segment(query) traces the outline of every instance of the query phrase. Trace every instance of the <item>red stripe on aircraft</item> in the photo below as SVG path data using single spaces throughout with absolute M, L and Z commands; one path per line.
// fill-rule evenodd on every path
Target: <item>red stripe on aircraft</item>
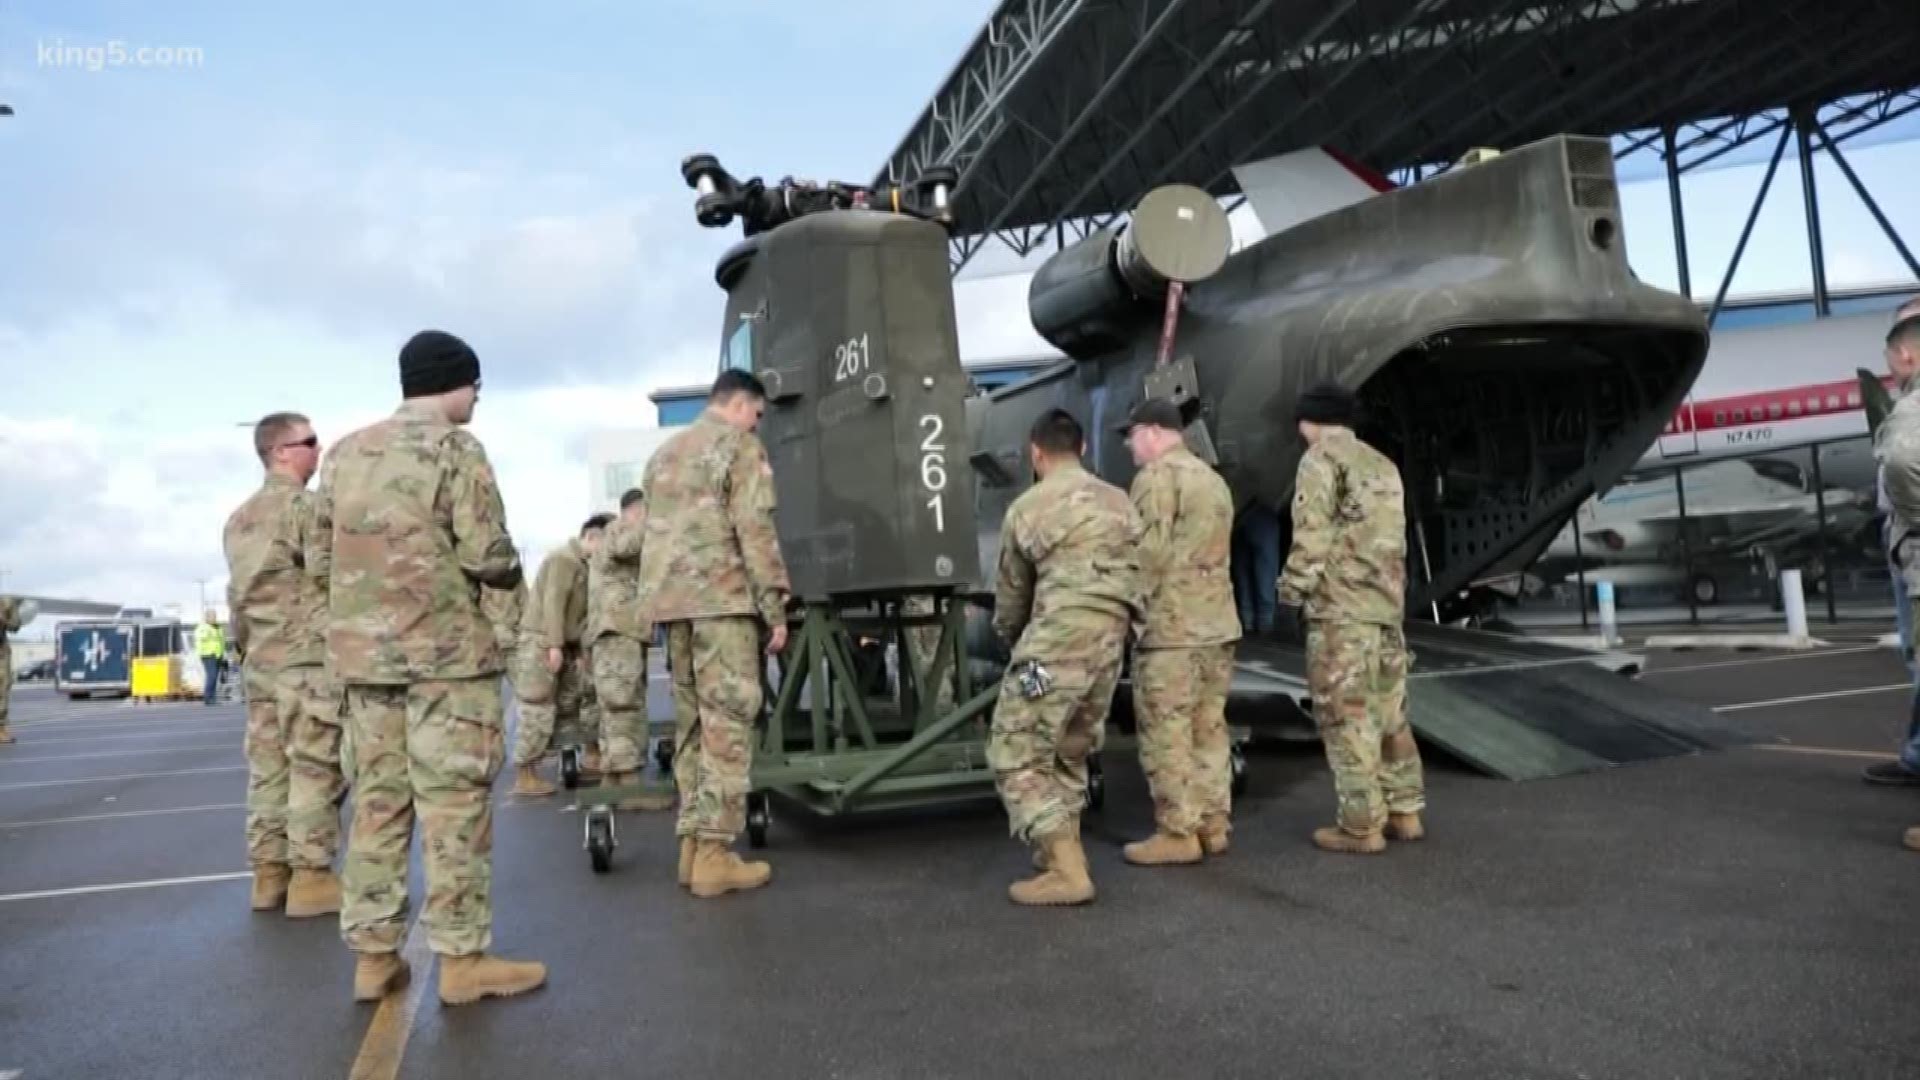
M 1748 425 L 1859 411 L 1863 407 L 1858 380 L 1841 380 L 1698 401 L 1683 405 L 1663 433 L 1667 435 L 1739 427 Z M 1881 376 L 1882 385 L 1892 388 L 1891 377 Z

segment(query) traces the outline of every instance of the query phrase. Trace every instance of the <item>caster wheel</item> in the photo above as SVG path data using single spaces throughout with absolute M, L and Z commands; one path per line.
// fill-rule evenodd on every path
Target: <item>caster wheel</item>
M 597 807 L 586 814 L 585 831 L 585 845 L 590 857 L 593 870 L 598 873 L 605 873 L 611 868 L 613 850 L 616 845 L 612 812 L 607 807 Z
M 750 847 L 757 849 L 766 847 L 768 830 L 771 823 L 771 813 L 769 801 L 765 793 L 755 792 L 747 796 L 746 822 Z
M 581 755 L 578 748 L 569 747 L 562 750 L 560 758 L 560 774 L 564 787 L 570 790 L 578 788 L 581 777 Z
M 1245 793 L 1248 783 L 1248 766 L 1242 745 L 1235 743 L 1230 750 L 1230 790 L 1232 795 L 1237 798 Z
M 1106 786 L 1100 755 L 1094 755 L 1087 760 L 1089 773 L 1087 795 L 1089 808 L 1097 811 L 1103 807 Z

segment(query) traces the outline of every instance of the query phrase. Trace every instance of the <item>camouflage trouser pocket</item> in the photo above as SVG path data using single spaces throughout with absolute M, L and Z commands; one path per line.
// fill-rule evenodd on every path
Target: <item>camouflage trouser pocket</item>
M 519 700 L 528 704 L 541 705 L 554 703 L 558 677 L 545 666 L 545 650 L 532 643 L 522 643 L 516 654 L 516 672 L 513 679 L 514 691 Z
M 487 786 L 505 761 L 505 737 L 499 683 L 490 676 L 476 679 L 424 684 L 419 688 L 428 694 L 416 744 L 415 761 L 428 761 L 439 779 L 453 787 Z

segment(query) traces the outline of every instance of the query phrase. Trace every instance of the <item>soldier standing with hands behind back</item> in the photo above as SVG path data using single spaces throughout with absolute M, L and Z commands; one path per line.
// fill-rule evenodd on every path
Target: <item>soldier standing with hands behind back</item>
M 1170 401 L 1150 399 L 1138 404 L 1126 425 L 1128 443 L 1139 471 L 1131 484 L 1131 496 L 1145 531 L 1140 547 L 1145 619 L 1133 656 L 1132 682 L 1141 758 L 1155 806 L 1156 832 L 1150 838 L 1125 845 L 1124 858 L 1138 865 L 1187 864 L 1227 851 L 1231 795 L 1229 736 L 1224 711 L 1232 673 L 1234 645 L 1241 635 L 1229 567 L 1234 500 L 1224 479 L 1186 447 L 1179 410 Z
M 424 833 L 423 860 L 428 893 L 420 919 L 440 960 L 439 997 L 449 1005 L 533 989 L 546 981 L 545 965 L 488 956 L 492 938 L 492 781 L 504 761 L 503 657 L 481 596 L 483 587 L 511 590 L 523 574 L 493 470 L 481 443 L 463 428 L 472 418 L 480 384 L 479 361 L 464 341 L 441 331 L 422 331 L 399 354 L 404 402 L 394 415 L 346 436 L 326 459 L 315 500 L 315 529 L 307 561 L 328 589 L 327 665 L 340 690 L 354 758 L 354 810 L 344 876 L 343 937 L 357 956 L 353 992 L 356 1001 L 373 1001 L 406 984 L 411 974 L 399 953 L 408 920 L 408 864 L 416 811 Z
M 1418 840 L 1424 834 L 1420 814 L 1424 807 L 1421 759 L 1407 719 L 1405 682 L 1410 659 L 1403 632 L 1406 552 L 1404 495 L 1400 473 L 1391 460 L 1359 439 L 1353 429 L 1359 411 L 1353 393 L 1335 384 L 1321 384 L 1301 396 L 1296 411 L 1297 426 L 1308 447 L 1298 466 L 1294 490 L 1292 546 L 1279 587 L 1282 625 L 1294 628 L 1304 621 L 1309 682 L 1316 718 L 1333 774 L 1338 804 L 1337 827 L 1316 830 L 1313 843 L 1329 852 L 1376 853 L 1385 849 L 1387 839 Z
M 744 862 L 730 847 L 744 826 L 753 755 L 753 728 L 763 703 L 761 634 L 769 631 L 768 654 L 784 649 L 787 637 L 786 606 L 791 587 L 777 536 L 772 470 L 763 445 L 754 433 L 765 409 L 765 387 L 749 372 L 729 368 L 717 377 L 703 413 L 654 452 L 642 483 L 649 503 L 640 573 L 641 621 L 665 625 L 676 703 L 676 753 L 673 767 L 681 798 L 679 880 L 698 898 L 765 885 L 772 874 L 767 862 Z
M 1104 742 L 1104 725 L 1119 676 L 1128 626 L 1140 614 L 1140 577 L 1136 551 L 1142 537 L 1142 522 L 1125 493 L 1088 472 L 1080 462 L 1085 449 L 1082 427 L 1069 413 L 1056 408 L 1039 417 L 1029 435 L 1029 453 L 1036 483 L 1010 504 L 1001 531 L 992 628 L 1012 649 L 995 707 L 986 756 L 1008 815 L 1012 837 L 1036 847 L 1035 864 L 1042 873 L 1009 886 L 1010 899 L 1024 905 L 1070 905 L 1093 901 L 1095 893 L 1079 838 L 1079 818 L 1087 803 L 1088 756 Z
M 296 919 L 339 911 L 342 887 L 332 868 L 339 841 L 336 799 L 343 791 L 340 714 L 324 670 L 327 596 L 306 561 L 314 527 L 312 499 L 306 488 L 320 461 L 319 440 L 306 416 L 282 411 L 263 418 L 255 426 L 254 449 L 266 472 L 262 487 L 230 515 L 222 537 L 229 572 L 228 607 L 247 697 L 246 753 L 248 769 L 246 840 L 254 875 L 252 909 L 269 910 L 285 904 L 285 914 Z

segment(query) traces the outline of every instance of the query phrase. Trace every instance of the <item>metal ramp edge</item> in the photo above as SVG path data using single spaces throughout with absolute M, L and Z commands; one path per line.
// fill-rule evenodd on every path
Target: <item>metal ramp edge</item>
M 1754 737 L 1704 707 L 1653 688 L 1632 677 L 1641 668 L 1636 656 L 1618 652 L 1600 653 L 1483 632 L 1412 623 L 1406 630 L 1415 658 L 1408 682 L 1409 720 L 1419 736 L 1489 775 L 1511 780 L 1542 779 L 1754 743 Z M 1243 640 L 1236 654 L 1236 690 L 1263 689 L 1285 696 L 1310 715 L 1311 705 L 1300 646 L 1265 636 Z

